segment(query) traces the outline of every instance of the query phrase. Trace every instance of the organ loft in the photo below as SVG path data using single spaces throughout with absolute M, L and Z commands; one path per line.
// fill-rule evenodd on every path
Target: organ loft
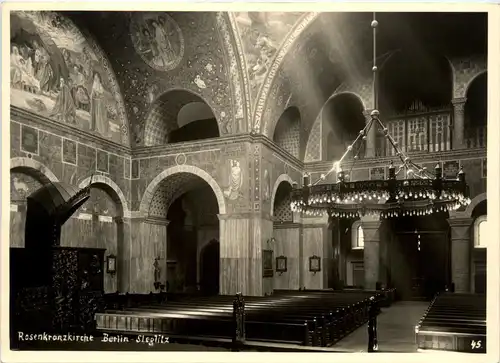
M 487 234 L 487 13 L 213 12 L 145 12 L 11 11 L 10 16 L 10 248 L 11 349 L 32 349 L 18 331 L 93 334 L 121 334 L 131 341 L 141 334 L 160 334 L 171 343 L 200 347 L 196 339 L 218 337 L 217 349 L 257 350 L 326 348 L 353 351 L 367 350 L 363 332 L 369 327 L 369 351 L 388 349 L 409 352 L 426 349 L 484 352 Z M 405 320 L 399 332 L 406 342 L 394 343 L 384 332 L 384 324 Z M 419 320 L 430 306 L 431 318 Z M 197 312 L 204 307 L 210 311 L 206 316 Z M 459 323 L 449 323 L 450 313 Z

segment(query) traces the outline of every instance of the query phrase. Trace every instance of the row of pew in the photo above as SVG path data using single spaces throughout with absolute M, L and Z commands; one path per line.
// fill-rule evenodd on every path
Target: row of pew
M 418 349 L 422 351 L 430 350 L 477 353 L 486 353 L 486 296 L 475 294 L 443 293 L 436 296 L 423 316 L 416 327 L 416 341 Z
M 175 301 L 163 299 L 159 296 L 146 298 L 130 298 L 120 303 L 107 303 L 106 311 L 96 314 L 97 330 L 101 332 L 132 335 L 137 334 L 149 335 L 164 334 L 172 341 L 230 344 L 239 346 L 238 350 L 245 349 L 245 346 L 272 345 L 284 347 L 329 347 L 366 322 L 370 305 L 374 303 L 386 303 L 387 295 L 378 291 L 358 291 L 309 290 L 305 291 L 289 290 L 276 290 L 273 295 L 264 297 L 236 297 L 223 295 L 208 297 L 185 297 Z M 376 300 L 369 300 L 373 296 Z

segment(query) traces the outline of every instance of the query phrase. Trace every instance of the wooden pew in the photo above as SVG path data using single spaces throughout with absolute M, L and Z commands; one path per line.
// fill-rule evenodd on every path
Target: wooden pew
M 416 337 L 418 348 L 424 350 L 439 350 L 463 352 L 478 353 L 486 353 L 486 300 L 484 295 L 480 295 L 449 293 L 444 293 L 436 296 L 433 300 L 416 327 Z
M 245 320 L 246 340 L 251 341 L 259 341 L 308 346 L 328 346 L 366 321 L 367 303 L 364 295 L 360 297 L 355 295 L 307 294 L 302 293 L 297 296 L 247 297 L 245 304 Z M 172 302 L 153 303 L 131 308 L 110 310 L 96 316 L 98 329 L 104 331 L 145 333 L 163 333 L 170 336 L 188 334 L 208 338 L 230 337 L 232 333 L 232 296 L 217 296 L 215 297 L 201 297 Z

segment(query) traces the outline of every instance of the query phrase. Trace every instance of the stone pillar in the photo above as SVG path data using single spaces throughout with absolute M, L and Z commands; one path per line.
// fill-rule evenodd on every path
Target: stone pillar
M 374 123 L 371 127 L 366 136 L 365 149 L 365 157 L 367 158 L 371 158 L 375 157 L 376 143 L 376 131 L 379 125 Z M 370 115 L 372 110 L 366 110 L 362 113 L 365 117 L 365 124 L 368 124 L 371 120 L 371 115 Z
M 451 228 L 451 272 L 452 282 L 455 286 L 455 292 L 460 293 L 470 293 L 470 275 L 471 273 L 470 268 L 471 250 L 472 246 L 471 241 L 471 227 L 473 222 L 473 218 L 449 218 L 448 222 Z
M 331 243 L 331 231 L 328 227 L 328 216 L 322 216 L 324 217 L 302 218 L 302 276 L 301 281 L 304 287 L 308 289 L 321 289 L 328 288 L 328 282 L 329 272 L 332 266 L 333 253 Z M 310 271 L 309 260 L 313 256 L 317 256 L 321 258 L 321 271 L 316 273 Z
M 364 271 L 365 277 L 364 286 L 365 290 L 375 290 L 377 281 L 380 281 L 380 247 L 381 227 L 382 223 L 379 217 L 373 217 L 367 216 L 361 218 L 361 224 L 364 234 Z
M 289 223 L 276 223 L 275 221 L 273 228 L 273 235 L 275 239 L 274 253 L 274 257 L 283 256 L 287 257 L 287 270 L 284 274 L 275 273 L 273 289 L 293 289 L 297 290 L 301 287 L 300 280 L 300 267 L 302 263 L 300 233 L 301 231 L 300 224 L 288 222 Z
M 116 284 L 117 291 L 124 293 L 129 291 L 130 287 L 130 245 L 131 241 L 130 234 L 130 224 L 133 223 L 132 218 L 115 217 L 114 220 L 116 224 L 117 230 L 116 276 L 114 277 L 117 279 Z M 105 255 L 109 254 L 107 251 Z
M 147 218 L 137 219 L 130 224 L 128 232 L 130 234 L 129 245 L 130 253 L 130 293 L 144 293 L 155 292 L 154 281 L 155 277 L 154 264 L 156 258 L 159 258 L 160 278 L 160 282 L 166 285 L 167 277 L 167 228 L 169 221 L 164 218 L 148 217 Z
M 240 292 L 244 295 L 257 296 L 261 296 L 272 289 L 272 277 L 263 278 L 262 253 L 262 249 L 272 249 L 273 246 L 266 247 L 267 241 L 272 238 L 272 223 L 270 219 L 264 219 L 260 213 L 242 213 L 234 214 L 218 215 L 220 226 L 220 294 L 225 295 L 233 295 Z
M 331 218 L 329 221 L 329 228 L 331 232 L 332 263 L 331 274 L 329 278 L 330 284 L 334 289 L 342 287 L 341 280 L 345 285 L 345 279 L 343 271 L 345 269 L 340 267 L 343 265 L 342 247 L 340 229 L 340 220 L 337 218 Z
M 465 148 L 465 139 L 464 141 L 465 125 L 464 110 L 465 108 L 466 98 L 456 98 L 452 100 L 454 110 L 453 117 L 453 130 L 452 149 L 461 149 Z

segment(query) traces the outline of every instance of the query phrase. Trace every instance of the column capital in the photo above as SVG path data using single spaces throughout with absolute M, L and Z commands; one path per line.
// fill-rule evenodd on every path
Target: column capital
M 370 229 L 377 229 L 381 227 L 382 221 L 379 216 L 364 216 L 360 218 L 360 222 L 363 229 L 363 230 Z
M 457 242 L 461 241 L 469 243 L 471 239 L 471 235 L 470 230 L 473 224 L 474 219 L 470 218 L 451 218 L 447 220 L 451 228 L 451 240 Z
M 465 106 L 467 100 L 468 99 L 464 97 L 462 98 L 455 98 L 451 100 L 455 112 L 464 112 Z
M 260 211 L 256 212 L 250 211 L 246 212 L 234 213 L 218 214 L 217 215 L 219 221 L 223 220 L 238 219 L 249 219 L 258 218 L 265 219 L 270 221 L 274 221 L 273 220 L 269 213 Z
M 473 218 L 468 218 L 460 217 L 458 218 L 448 218 L 447 221 L 452 228 L 457 227 L 471 227 L 474 220 Z
M 161 225 L 168 226 L 170 222 L 170 221 L 165 218 L 161 217 L 153 216 L 149 216 L 144 219 L 144 223 L 156 225 Z
M 123 215 L 123 219 L 143 219 L 147 217 L 142 211 L 125 211 Z
M 466 97 L 461 97 L 459 98 L 453 98 L 451 101 L 454 106 L 457 105 L 462 105 L 466 103 L 467 99 Z

